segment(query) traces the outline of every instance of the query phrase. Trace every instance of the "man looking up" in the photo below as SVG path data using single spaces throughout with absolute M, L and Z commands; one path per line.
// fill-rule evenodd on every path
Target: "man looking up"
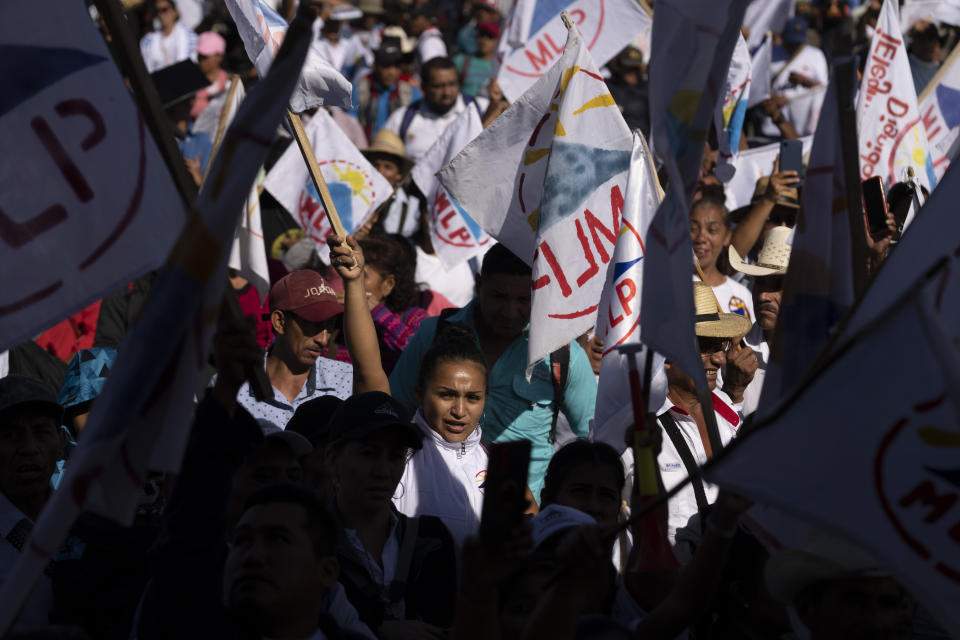
M 448 57 L 436 57 L 425 63 L 422 70 L 424 98 L 394 112 L 387 121 L 385 127 L 398 135 L 405 145 L 407 156 L 416 163 L 465 108 L 476 108 L 482 117 L 487 104 L 486 99 L 480 98 L 475 100 L 460 93 L 460 81 L 455 64 Z
M 489 370 L 488 389 L 483 421 L 483 436 L 496 442 L 526 439 L 531 441 L 532 447 L 528 484 L 534 496 L 539 496 L 547 466 L 553 453 L 552 437 L 554 410 L 562 410 L 575 434 L 586 438 L 595 407 L 596 381 L 585 351 L 574 341 L 569 344 L 566 387 L 559 396 L 555 394 L 552 376 L 552 362 L 560 363 L 562 348 L 536 365 L 528 382 L 525 375 L 531 300 L 531 268 L 501 244 L 497 244 L 485 255 L 477 286 L 477 295 L 467 306 L 451 314 L 443 321 L 462 322 L 474 328 Z M 427 317 L 406 347 L 390 377 L 391 394 L 412 413 L 417 407 L 414 386 L 421 359 L 434 341 L 440 319 Z
M 303 270 L 291 273 L 279 280 L 271 289 L 269 296 L 272 326 L 277 339 L 265 356 L 265 368 L 273 388 L 273 397 L 260 402 L 254 397 L 247 381 L 241 387 L 236 399 L 254 418 L 267 420 L 283 429 L 299 405 L 315 397 L 331 395 L 344 399 L 351 395 L 353 370 L 350 364 L 322 357 L 336 329 L 343 306 L 337 302 L 334 290 L 315 271 Z

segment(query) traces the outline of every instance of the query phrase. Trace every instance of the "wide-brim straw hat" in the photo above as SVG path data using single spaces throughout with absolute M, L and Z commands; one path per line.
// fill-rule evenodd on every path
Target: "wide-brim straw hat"
M 416 49 L 417 43 L 415 39 L 407 35 L 403 28 L 397 25 L 393 25 L 385 28 L 382 35 L 382 40 L 389 38 L 395 38 L 399 45 L 402 53 L 406 55 L 411 53 Z
M 737 314 L 720 312 L 715 294 L 709 284 L 696 281 L 693 284 L 696 319 L 695 330 L 696 335 L 703 337 L 734 338 L 745 335 L 751 328 L 751 322 L 746 318 Z
M 782 275 L 786 273 L 789 262 L 791 247 L 787 242 L 791 232 L 790 228 L 781 226 L 770 229 L 767 234 L 758 256 L 756 264 L 749 264 L 744 261 L 732 244 L 728 247 L 728 255 L 731 266 L 737 271 L 754 276 Z
M 371 162 L 378 155 L 385 155 L 397 162 L 400 169 L 401 174 L 407 174 L 413 166 L 413 162 L 405 156 L 405 145 L 396 133 L 388 129 L 381 129 L 374 136 L 369 147 L 362 151 L 363 155 Z
M 806 588 L 822 582 L 861 577 L 886 577 L 890 574 L 869 554 L 861 548 L 831 534 L 817 531 L 813 533 L 801 549 L 784 549 L 773 554 L 769 559 L 765 568 L 765 577 L 770 594 L 778 601 L 785 604 L 791 604 L 797 595 Z

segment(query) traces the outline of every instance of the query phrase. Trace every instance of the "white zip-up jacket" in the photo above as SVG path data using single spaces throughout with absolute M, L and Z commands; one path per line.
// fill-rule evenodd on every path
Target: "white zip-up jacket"
M 408 516 L 431 515 L 440 518 L 450 531 L 459 547 L 466 537 L 478 533 L 483 497 L 482 485 L 486 475 L 488 459 L 487 453 L 481 443 L 481 430 L 478 426 L 463 442 L 457 443 L 448 442 L 438 433 L 429 427 L 418 410 L 414 421 L 425 435 L 422 449 L 416 452 L 408 459 L 394 503 L 398 511 Z

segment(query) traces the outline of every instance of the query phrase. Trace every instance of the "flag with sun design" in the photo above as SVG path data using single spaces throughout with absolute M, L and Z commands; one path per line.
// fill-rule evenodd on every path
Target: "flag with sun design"
M 339 216 L 347 233 L 352 233 L 362 225 L 380 204 L 390 197 L 392 189 L 389 183 L 366 159 L 325 110 L 319 109 L 307 124 L 305 130 L 315 152 L 317 163 L 329 189 Z M 325 239 L 333 232 L 298 145 L 291 144 L 270 171 L 263 186 L 293 217 L 316 244 L 321 257 L 326 257 L 328 250 Z
M 620 224 L 633 137 L 580 35 L 573 27 L 560 60 L 498 119 L 463 150 L 440 174 L 441 182 L 455 199 L 483 228 L 533 267 L 532 302 L 528 365 L 533 364 L 592 327 Z

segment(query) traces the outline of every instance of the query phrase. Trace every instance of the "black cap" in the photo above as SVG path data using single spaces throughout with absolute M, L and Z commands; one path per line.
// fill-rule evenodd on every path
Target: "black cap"
M 286 425 L 285 430 L 298 433 L 313 442 L 319 439 L 325 440 L 329 439 L 329 425 L 331 417 L 344 401 L 332 395 L 327 395 L 312 399 L 300 405 Z
M 385 392 L 373 391 L 351 396 L 337 408 L 330 420 L 329 427 L 330 441 L 338 441 L 359 440 L 377 432 L 388 428 L 392 429 L 404 437 L 410 447 L 416 449 L 422 448 L 423 435 L 419 428 L 410 422 L 405 407 Z
M 50 412 L 53 417 L 60 422 L 63 412 L 63 408 L 57 401 L 57 395 L 54 390 L 38 380 L 17 374 L 12 374 L 0 379 L 0 412 L 25 404 L 35 404 Z
M 416 6 L 410 9 L 409 14 L 410 19 L 421 16 L 426 17 L 433 22 L 436 22 L 437 8 L 432 0 Z
M 392 66 L 401 64 L 404 58 L 398 38 L 385 38 L 383 42 L 375 54 L 374 61 L 378 66 Z
M 185 60 L 163 68 L 150 74 L 158 93 L 163 107 L 167 108 L 181 101 L 191 97 L 200 90 L 209 86 L 210 82 L 195 63 L 189 60 Z

